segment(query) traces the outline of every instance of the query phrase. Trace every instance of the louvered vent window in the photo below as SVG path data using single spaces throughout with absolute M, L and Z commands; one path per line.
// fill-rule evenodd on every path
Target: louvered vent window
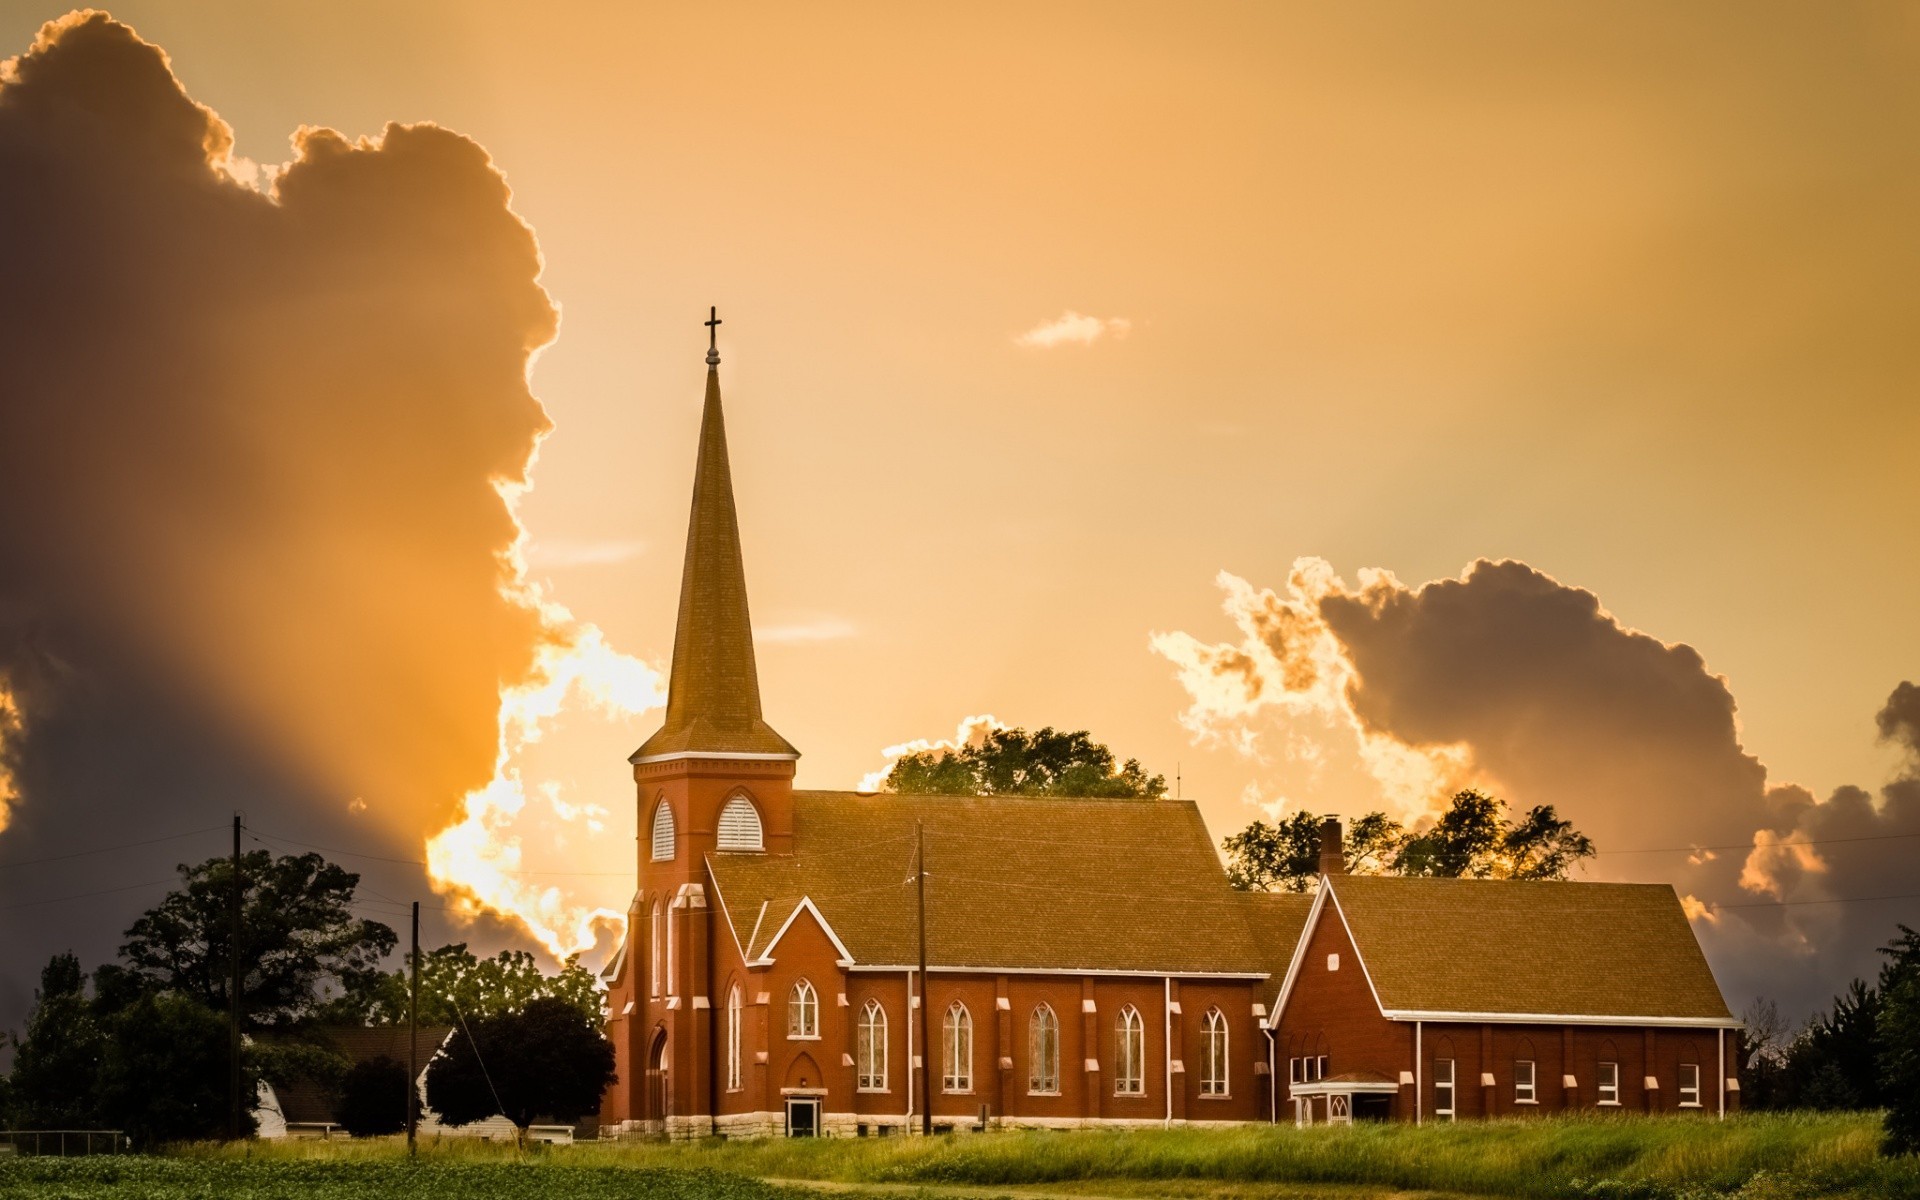
M 651 857 L 653 861 L 664 861 L 673 859 L 675 851 L 676 828 L 672 809 L 664 797 L 657 805 L 654 816 L 652 830 Z
M 717 846 L 720 851 L 757 852 L 764 850 L 761 820 L 753 803 L 745 795 L 736 795 L 727 801 L 720 815 L 718 826 Z

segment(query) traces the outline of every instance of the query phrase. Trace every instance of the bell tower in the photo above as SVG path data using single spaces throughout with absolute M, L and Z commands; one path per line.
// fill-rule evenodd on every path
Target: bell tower
M 763 719 L 718 375 L 717 312 L 711 312 L 704 401 L 664 724 L 630 756 L 638 803 L 638 889 L 629 921 L 627 977 L 634 1020 L 623 1032 L 629 1040 L 623 1116 L 678 1138 L 711 1132 L 712 1002 L 709 992 L 712 918 L 703 862 L 709 853 L 791 853 L 793 837 L 792 785 L 799 753 Z

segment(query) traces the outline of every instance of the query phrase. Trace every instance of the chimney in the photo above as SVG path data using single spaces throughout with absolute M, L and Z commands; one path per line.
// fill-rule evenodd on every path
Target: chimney
M 1324 876 L 1345 874 L 1342 827 L 1338 815 L 1330 814 L 1324 817 L 1320 830 L 1319 873 Z

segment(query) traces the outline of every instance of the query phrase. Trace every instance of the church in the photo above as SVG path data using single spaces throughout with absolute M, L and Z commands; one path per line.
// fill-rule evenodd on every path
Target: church
M 618 1078 L 601 1102 L 603 1136 L 874 1136 L 947 1130 L 1272 1122 L 1428 1121 L 1585 1108 L 1726 1113 L 1738 1100 L 1729 1033 L 1737 1030 L 1672 888 L 1661 885 L 1376 878 L 1345 875 L 1337 821 L 1326 823 L 1319 888 L 1309 896 L 1234 891 L 1196 805 L 1186 801 L 901 795 L 795 789 L 798 753 L 763 714 L 722 409 L 717 342 L 711 340 L 665 721 L 630 757 L 639 810 L 638 883 L 622 944 L 604 971 Z

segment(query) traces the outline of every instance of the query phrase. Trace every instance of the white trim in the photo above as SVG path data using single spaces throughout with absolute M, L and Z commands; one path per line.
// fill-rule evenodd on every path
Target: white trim
M 1313 902 L 1301 931 L 1280 988 L 1266 1021 L 1268 1028 L 1277 1028 L 1305 960 L 1308 945 L 1318 926 L 1320 915 L 1331 890 L 1322 880 L 1323 885 L 1316 889 Z
M 810 911 L 841 956 L 841 965 L 849 966 L 853 957 L 830 924 L 809 896 L 803 896 L 761 953 L 757 960 L 748 963 L 749 966 L 767 966 L 773 963 L 773 951 L 802 911 Z
M 1392 1021 L 1425 1021 L 1443 1023 L 1542 1024 L 1574 1024 L 1637 1027 L 1671 1027 L 1737 1029 L 1744 1027 L 1737 1020 L 1716 1018 L 1683 1018 L 1612 1015 L 1492 1013 L 1438 1010 L 1383 1010 L 1383 1016 Z
M 1172 978 L 1168 977 L 1163 982 L 1163 1047 L 1165 1052 L 1164 1087 L 1166 1113 L 1163 1128 L 1170 1128 L 1173 1117 L 1173 1085 L 1174 1061 L 1172 1057 L 1172 1015 L 1179 1010 L 1179 1002 L 1173 1000 L 1171 994 Z
M 1383 1081 L 1333 1081 L 1321 1080 L 1316 1082 L 1289 1085 L 1289 1096 L 1350 1095 L 1363 1093 L 1393 1095 L 1398 1093 L 1400 1084 Z
M 653 810 L 649 833 L 650 862 L 669 862 L 677 859 L 678 841 L 678 820 L 669 800 L 662 794 L 657 800 Z M 662 853 L 663 832 L 665 836 L 665 853 Z M 666 819 L 663 828 L 662 821 L 663 813 Z
M 731 760 L 754 761 L 796 761 L 801 756 L 797 753 L 726 752 L 682 751 L 663 754 L 640 757 L 637 752 L 628 759 L 630 765 L 640 765 L 679 760 L 699 760 L 720 761 Z
M 1191 979 L 1258 980 L 1270 978 L 1269 972 L 1212 972 L 1117 969 L 1090 967 L 1051 967 L 1043 968 L 988 966 L 955 966 L 929 965 L 928 974 L 966 974 L 1103 977 L 1112 978 Z M 871 964 L 849 963 L 848 970 L 869 973 L 918 973 L 917 966 L 909 964 Z
M 1717 1035 L 1718 1049 L 1718 1119 L 1724 1120 L 1726 1115 L 1726 1100 L 1725 1039 L 1725 1030 L 1720 1030 Z
M 1414 1111 L 1416 1127 L 1422 1125 L 1424 1104 L 1422 1075 L 1424 1064 L 1423 1041 L 1423 1025 L 1419 1022 L 1415 1022 L 1414 1081 Z

